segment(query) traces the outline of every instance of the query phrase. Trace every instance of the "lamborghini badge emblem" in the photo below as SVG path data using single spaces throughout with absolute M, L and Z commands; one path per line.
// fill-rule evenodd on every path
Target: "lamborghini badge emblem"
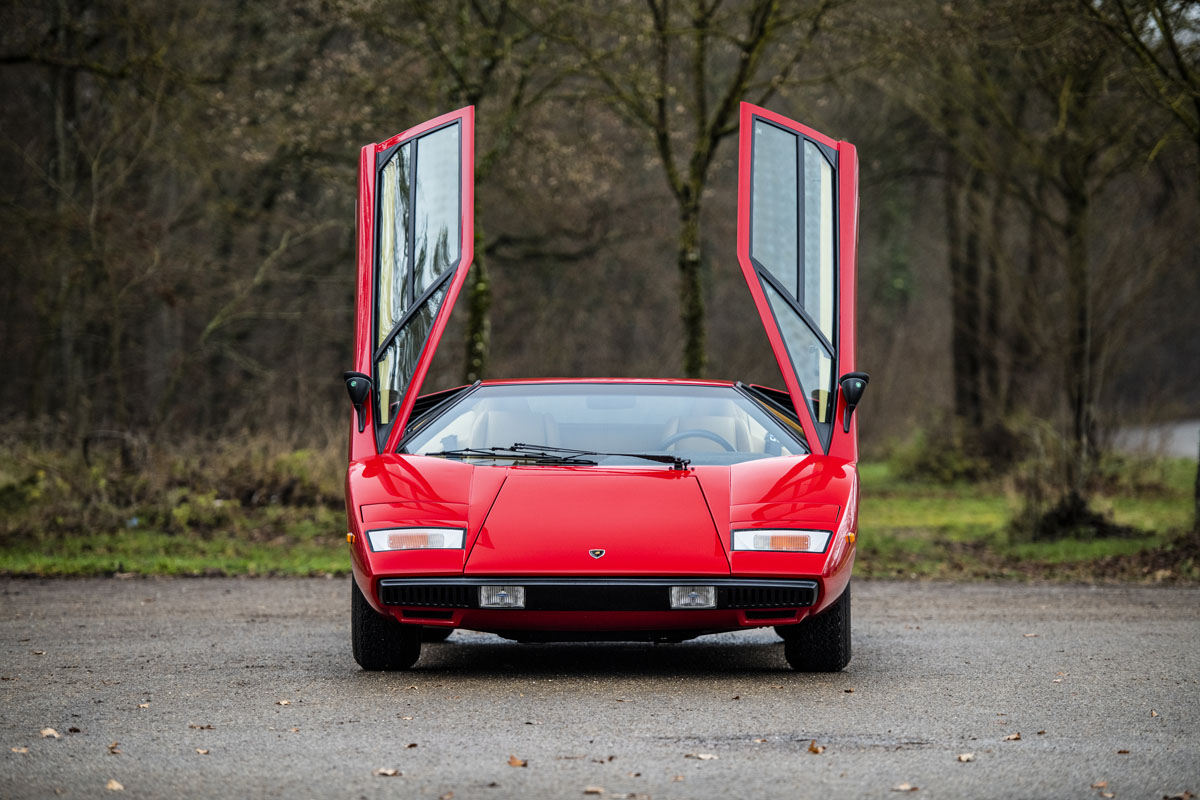
M 592 558 L 597 559 L 605 555 L 606 550 L 602 549 L 590 549 L 588 552 Z

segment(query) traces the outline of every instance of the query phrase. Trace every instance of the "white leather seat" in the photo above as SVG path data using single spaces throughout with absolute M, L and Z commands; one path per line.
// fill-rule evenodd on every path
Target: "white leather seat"
M 489 410 L 480 414 L 472 429 L 469 447 L 477 448 L 498 447 L 509 447 L 516 443 L 524 443 L 534 445 L 558 446 L 560 441 L 557 423 L 550 415 L 530 412 Z

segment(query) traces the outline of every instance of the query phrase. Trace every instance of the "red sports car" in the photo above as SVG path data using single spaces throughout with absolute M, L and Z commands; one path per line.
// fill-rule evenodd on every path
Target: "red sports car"
M 855 370 L 855 277 L 857 230 L 857 158 L 855 148 L 760 107 L 741 105 L 737 257 L 782 373 L 786 390 L 718 381 L 597 379 L 488 381 L 421 396 L 422 383 L 473 259 L 473 108 L 447 114 L 361 150 L 357 220 L 358 260 L 355 371 L 344 375 L 353 406 L 345 496 L 353 570 L 351 613 L 353 654 L 364 670 L 407 669 L 418 660 L 422 642 L 442 640 L 457 627 L 489 632 L 520 641 L 606 640 L 679 641 L 708 633 L 775 626 L 789 663 L 798 670 L 837 671 L 851 656 L 850 576 L 854 559 L 858 501 L 856 408 L 868 378 Z

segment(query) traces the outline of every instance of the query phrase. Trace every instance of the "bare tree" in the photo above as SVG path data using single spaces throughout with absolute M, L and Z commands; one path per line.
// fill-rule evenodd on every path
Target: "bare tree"
M 681 316 L 684 330 L 683 367 L 688 377 L 703 377 L 707 358 L 702 270 L 701 210 L 719 142 L 736 132 L 737 110 L 742 99 L 765 105 L 784 86 L 794 80 L 831 10 L 839 4 L 834 0 L 789 4 L 766 0 L 727 5 L 720 0 L 696 0 L 674 4 L 669 0 L 648 0 L 644 3 L 572 3 L 573 14 L 558 16 L 566 25 L 542 27 L 546 32 L 576 56 L 578 72 L 592 82 L 586 94 L 607 103 L 646 137 L 656 153 L 680 217 L 676 244 Z

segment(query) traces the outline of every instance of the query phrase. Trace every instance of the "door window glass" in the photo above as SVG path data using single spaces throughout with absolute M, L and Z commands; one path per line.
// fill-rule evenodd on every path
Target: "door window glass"
M 378 173 L 377 205 L 378 235 L 375 331 L 376 405 L 377 436 L 382 444 L 403 400 L 448 288 L 448 281 L 461 256 L 461 134 L 462 124 L 456 122 L 403 143 L 387 157 Z M 428 291 L 427 300 L 419 302 Z
M 419 307 L 393 339 L 377 362 L 377 372 L 379 380 L 377 418 L 382 426 L 391 425 L 414 371 L 447 289 L 444 283 Z
M 797 138 L 794 134 L 760 120 L 754 124 L 754 153 L 752 173 L 751 226 L 751 255 L 776 278 L 784 288 L 795 296 L 799 296 L 798 275 L 798 235 Z
M 803 145 L 804 183 L 804 226 L 803 293 L 797 297 L 809 315 L 819 326 L 826 339 L 832 343 L 834 336 L 834 267 L 833 168 L 813 141 L 804 140 Z
M 458 259 L 460 245 L 459 126 L 455 125 L 432 132 L 418 140 L 416 175 L 415 278 L 414 297 L 420 297 L 426 289 Z
M 766 281 L 762 281 L 763 288 L 773 312 L 799 383 L 818 427 L 829 424 L 832 420 L 833 408 L 833 362 L 832 355 L 801 317 L 795 313 L 786 299 L 782 296 Z
M 414 143 L 409 142 L 400 147 L 388 161 L 380 175 L 378 192 L 380 205 L 379 224 L 379 256 L 377 330 L 376 347 L 380 345 L 408 308 L 408 297 L 406 273 L 410 196 L 409 192 L 411 152 Z

